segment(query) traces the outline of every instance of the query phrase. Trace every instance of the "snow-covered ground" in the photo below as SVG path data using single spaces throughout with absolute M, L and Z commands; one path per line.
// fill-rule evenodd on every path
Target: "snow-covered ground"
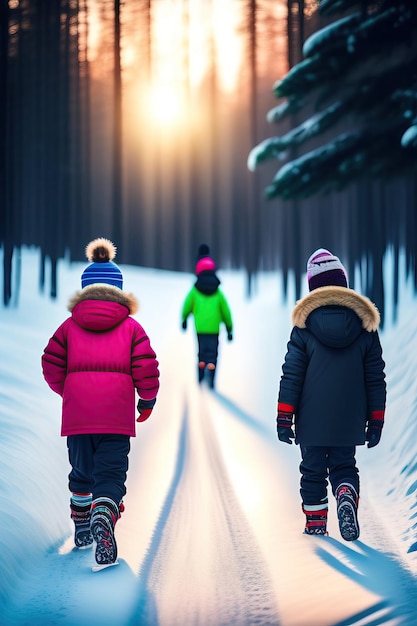
M 51 392 L 41 376 L 40 357 L 49 337 L 67 315 L 66 302 L 80 286 L 80 275 L 86 264 L 59 263 L 59 297 L 55 302 L 38 293 L 38 251 L 25 249 L 22 256 L 22 285 L 19 308 L 0 309 L 0 623 L 5 626 L 47 625 L 234 626 L 324 626 L 417 624 L 417 376 L 417 329 L 416 300 L 409 284 L 401 285 L 399 321 L 394 326 L 389 316 L 390 280 L 387 272 L 387 324 L 381 336 L 387 368 L 388 404 L 383 439 L 377 449 L 359 448 L 357 457 L 361 475 L 360 540 L 346 544 L 339 535 L 333 501 L 330 508 L 329 538 L 315 538 L 302 535 L 304 521 L 299 502 L 299 448 L 277 442 L 275 427 L 275 411 L 279 377 L 291 326 L 290 318 L 294 295 L 284 304 L 278 275 L 260 275 L 254 297 L 247 301 L 243 272 L 218 272 L 235 319 L 234 342 L 228 343 L 222 334 L 216 392 L 196 384 L 196 346 L 191 324 L 185 334 L 180 328 L 180 308 L 194 276 L 123 266 L 124 289 L 136 293 L 141 305 L 137 318 L 147 331 L 160 360 L 161 390 L 151 419 L 137 426 L 137 436 L 132 442 L 125 511 L 117 526 L 120 566 L 92 574 L 93 550 L 74 551 L 67 488 L 68 464 L 65 441 L 60 436 L 60 398 Z

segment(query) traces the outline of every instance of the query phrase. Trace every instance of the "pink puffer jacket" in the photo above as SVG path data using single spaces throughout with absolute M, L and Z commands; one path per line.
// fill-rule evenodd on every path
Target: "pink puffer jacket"
M 137 312 L 138 304 L 135 297 L 109 285 L 94 283 L 76 294 L 67 307 L 73 314 L 56 331 L 46 346 L 42 358 L 43 373 L 46 381 L 53 391 L 62 396 L 62 435 L 113 433 L 135 436 L 136 399 L 135 388 L 142 399 L 149 400 L 156 398 L 159 387 L 159 373 L 156 355 L 142 326 L 129 315 Z

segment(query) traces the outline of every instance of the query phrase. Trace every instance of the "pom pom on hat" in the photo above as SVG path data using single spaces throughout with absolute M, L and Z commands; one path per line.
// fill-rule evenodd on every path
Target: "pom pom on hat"
M 203 243 L 199 246 L 198 251 L 197 262 L 195 268 L 195 272 L 197 276 L 204 271 L 215 271 L 216 268 L 214 260 L 209 256 L 210 252 L 209 246 Z
M 202 244 L 199 246 L 198 253 L 198 259 L 200 259 L 204 257 L 208 257 L 210 253 L 210 250 L 208 245 L 206 244 Z
M 121 289 L 123 288 L 123 277 L 120 269 L 116 264 L 112 262 L 116 255 L 116 248 L 110 240 L 103 238 L 97 238 L 89 243 L 86 247 L 85 251 L 87 258 L 91 263 L 84 271 L 81 278 L 81 284 L 82 288 L 92 284 L 101 283 L 112 285 Z
M 86 247 L 85 252 L 87 259 L 91 262 L 100 262 L 111 261 L 115 258 L 117 249 L 111 241 L 105 238 L 97 238 L 89 243 Z
M 325 286 L 335 286 L 348 287 L 348 278 L 347 273 L 339 258 L 326 249 L 320 248 L 310 256 L 307 262 L 307 277 L 310 291 Z

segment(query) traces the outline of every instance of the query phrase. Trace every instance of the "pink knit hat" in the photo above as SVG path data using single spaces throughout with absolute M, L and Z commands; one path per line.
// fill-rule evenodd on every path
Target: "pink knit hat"
M 216 268 L 214 261 L 209 257 L 203 257 L 197 261 L 195 268 L 195 272 L 198 276 L 201 272 L 206 271 L 214 271 Z

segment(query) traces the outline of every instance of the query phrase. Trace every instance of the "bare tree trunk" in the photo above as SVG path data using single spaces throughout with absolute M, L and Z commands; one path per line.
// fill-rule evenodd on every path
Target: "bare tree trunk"
M 71 50 L 71 64 L 74 69 L 72 81 L 72 92 L 77 95 L 73 100 L 73 108 L 71 112 L 72 126 L 72 138 L 71 165 L 72 179 L 78 181 L 77 185 L 72 185 L 72 212 L 73 218 L 70 225 L 69 238 L 71 248 L 79 245 L 79 240 L 88 241 L 92 235 L 90 196 L 90 152 L 91 136 L 90 113 L 90 87 L 88 57 L 88 0 L 76 1 L 76 27 L 75 41 Z
M 8 188 L 7 184 L 8 178 L 6 170 L 7 164 L 7 119 L 8 97 L 8 29 L 9 11 L 8 0 L 0 0 L 0 92 L 2 95 L 0 99 L 0 196 L 2 199 L 3 208 L 0 212 L 0 243 L 3 247 L 4 254 L 3 263 L 3 301 L 6 306 L 11 299 L 11 261 L 13 250 L 9 237 L 10 221 L 11 215 L 10 210 Z
M 292 67 L 302 59 L 302 48 L 304 41 L 304 0 L 288 0 L 288 18 L 287 22 L 288 44 L 288 63 L 290 69 Z
M 258 198 L 257 177 L 251 176 L 248 179 L 247 217 L 246 224 L 246 248 L 247 292 L 249 296 L 252 289 L 252 279 L 253 275 L 256 271 L 258 255 L 259 241 L 259 220 L 255 214 Z M 256 0 L 249 0 L 249 58 L 250 80 L 249 90 L 250 106 L 250 145 L 254 147 L 257 143 L 257 119 L 258 115 L 257 110 L 257 4 Z
M 122 224 L 123 220 L 122 191 L 122 88 L 121 65 L 121 46 L 120 15 L 120 0 L 115 0 L 114 5 L 114 99 L 113 122 L 113 205 L 112 210 L 113 220 L 112 235 L 117 245 L 122 245 Z
M 208 113 L 210 129 L 210 138 L 209 142 L 210 149 L 208 155 L 209 161 L 207 164 L 207 170 L 210 174 L 210 194 L 209 199 L 210 205 L 208 208 L 210 219 L 208 225 L 208 233 L 210 240 L 215 242 L 219 240 L 219 230 L 221 227 L 219 216 L 219 191 L 218 160 L 217 156 L 219 151 L 219 132 L 218 89 L 219 91 L 217 61 L 214 32 L 212 28 L 210 35 L 210 61 L 211 67 L 210 72 L 208 102 L 209 104 L 209 109 Z

